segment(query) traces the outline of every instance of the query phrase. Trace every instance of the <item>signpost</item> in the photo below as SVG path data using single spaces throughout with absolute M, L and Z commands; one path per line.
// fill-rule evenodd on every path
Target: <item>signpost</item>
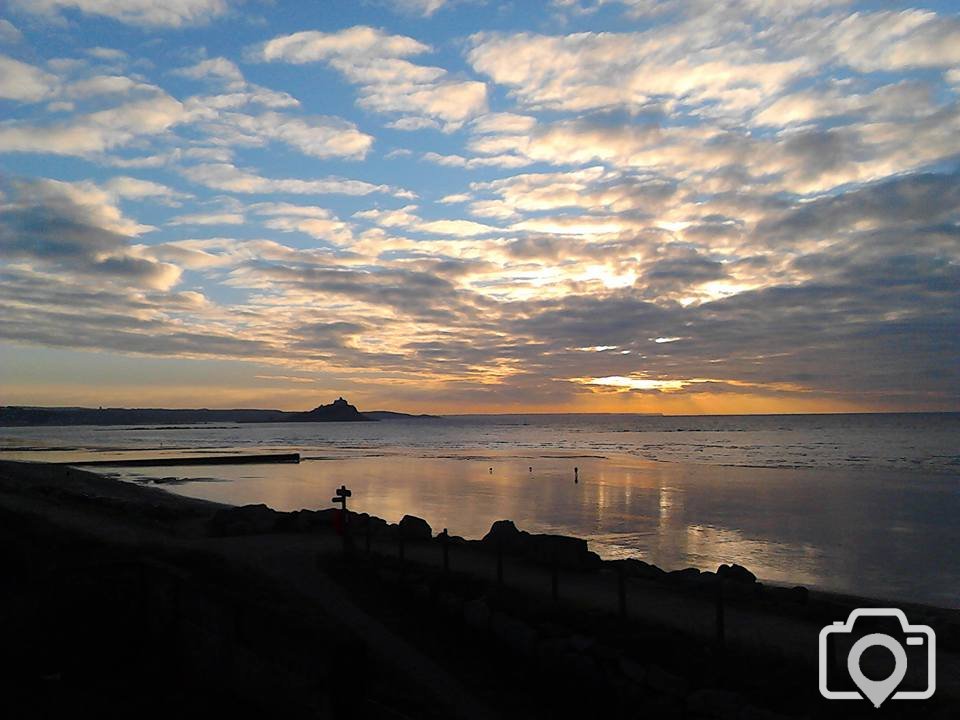
M 340 503 L 342 512 L 346 515 L 347 507 L 347 498 L 352 497 L 352 492 L 343 485 L 335 491 L 336 497 L 332 498 L 331 502 L 336 503 Z
M 351 497 L 352 492 L 343 485 L 334 491 L 336 496 L 330 500 L 335 504 L 340 504 L 340 520 L 338 529 L 342 536 L 345 553 L 349 553 L 350 549 L 349 530 L 347 504 L 347 498 Z

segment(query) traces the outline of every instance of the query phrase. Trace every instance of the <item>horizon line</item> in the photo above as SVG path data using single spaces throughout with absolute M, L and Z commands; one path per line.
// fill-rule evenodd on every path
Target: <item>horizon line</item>
M 620 412 L 581 412 L 577 411 L 563 412 L 520 411 L 504 412 L 412 412 L 382 409 L 358 410 L 361 414 L 368 413 L 388 412 L 411 416 L 456 417 L 485 416 L 491 417 L 524 415 L 541 416 L 575 415 L 582 416 L 625 416 L 630 415 L 652 417 L 740 417 L 878 415 L 955 414 L 960 414 L 960 408 L 952 410 L 889 410 L 798 412 L 747 412 L 725 413 L 673 413 L 634 411 Z M 95 407 L 75 405 L 54 406 L 46 405 L 0 405 L 0 410 L 10 408 L 53 410 L 88 410 L 93 412 L 105 410 L 197 412 L 201 411 L 216 412 L 247 411 L 295 413 L 310 412 L 310 410 L 281 410 L 277 408 L 260 408 L 228 407 L 224 408 L 204 407 L 179 408 L 175 407 L 145 407 L 99 406 Z

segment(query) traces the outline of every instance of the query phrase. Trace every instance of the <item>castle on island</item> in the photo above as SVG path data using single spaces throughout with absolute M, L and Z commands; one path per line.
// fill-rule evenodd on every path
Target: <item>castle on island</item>
M 301 416 L 294 419 L 305 421 L 357 421 L 374 420 L 359 412 L 356 407 L 352 405 L 341 396 L 330 404 L 325 405 L 321 405 L 308 412 L 300 414 Z

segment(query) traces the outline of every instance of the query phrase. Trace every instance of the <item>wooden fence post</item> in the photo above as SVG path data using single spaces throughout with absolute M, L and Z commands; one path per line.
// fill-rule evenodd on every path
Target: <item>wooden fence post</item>
M 624 621 L 627 617 L 626 586 L 626 575 L 623 564 L 617 564 L 617 571 L 618 595 L 618 607 L 619 615 Z
M 503 583 L 503 559 L 502 542 L 497 542 L 496 557 L 497 562 L 496 566 L 497 574 L 497 584 L 502 587 Z
M 725 647 L 725 614 L 723 588 L 723 579 L 720 577 L 716 577 L 716 593 L 715 597 L 716 617 L 716 633 L 718 646 L 722 652 Z
M 551 559 L 551 591 L 552 599 L 555 604 L 559 602 L 559 591 L 558 564 L 555 550 Z
M 449 572 L 449 536 L 447 528 L 444 528 L 441 534 L 441 539 L 443 558 L 443 571 L 445 577 Z

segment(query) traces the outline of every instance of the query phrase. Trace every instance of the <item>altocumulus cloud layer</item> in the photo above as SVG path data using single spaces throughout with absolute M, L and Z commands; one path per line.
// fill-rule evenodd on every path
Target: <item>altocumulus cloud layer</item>
M 842 0 L 717 0 L 667 4 L 649 0 L 555 0 L 538 8 L 437 0 L 367 2 L 332 20 L 314 7 L 221 0 L 12 0 L 0 22 L 0 338 L 20 356 L 93 350 L 133 363 L 144 356 L 248 365 L 240 382 L 291 405 L 310 404 L 303 393 L 341 391 L 378 404 L 447 410 L 500 408 L 701 411 L 880 409 L 957 409 L 960 404 L 960 16 L 946 3 L 864 5 Z M 242 395 L 224 386 L 192 400 L 213 405 Z M 29 380 L 12 372 L 2 380 L 8 391 Z M 161 369 L 144 383 L 167 381 Z

